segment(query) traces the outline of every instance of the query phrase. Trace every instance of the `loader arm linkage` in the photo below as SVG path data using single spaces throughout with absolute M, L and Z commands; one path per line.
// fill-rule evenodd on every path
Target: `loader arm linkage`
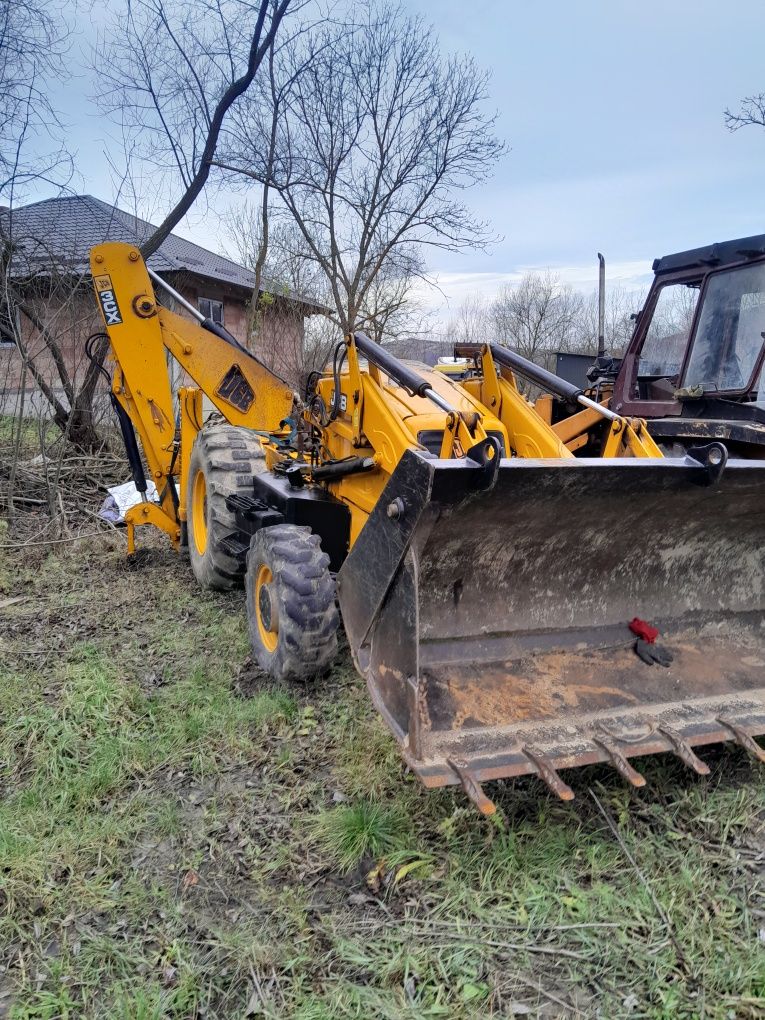
M 533 429 L 533 437 L 519 437 L 522 456 L 533 456 L 544 450 L 547 456 L 560 455 L 550 452 L 550 441 L 557 437 L 569 453 L 586 444 L 592 427 L 607 425 L 600 455 L 605 458 L 626 456 L 660 458 L 664 455 L 650 435 L 645 421 L 638 418 L 625 418 L 610 409 L 608 401 L 598 402 L 588 397 L 584 391 L 516 353 L 495 343 L 455 344 L 454 357 L 468 356 L 474 359 L 476 371 L 460 384 L 467 390 L 478 393 L 485 404 L 493 408 L 511 405 L 514 417 Z M 529 403 L 518 390 L 515 372 L 572 404 L 581 404 L 585 409 L 552 426 L 540 413 L 528 416 Z M 542 445 L 537 441 L 541 435 Z

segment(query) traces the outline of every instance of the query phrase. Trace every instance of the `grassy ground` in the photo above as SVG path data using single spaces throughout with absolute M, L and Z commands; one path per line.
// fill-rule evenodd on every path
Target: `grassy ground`
M 136 1020 L 267 1017 L 301 1020 L 503 1017 L 747 1018 L 765 1016 L 765 804 L 762 777 L 737 748 L 704 751 L 713 773 L 703 781 L 672 760 L 646 760 L 647 789 L 635 792 L 608 769 L 588 769 L 570 777 L 578 799 L 564 806 L 533 778 L 491 788 L 502 817 L 487 823 L 453 790 L 425 793 L 405 772 L 345 654 L 330 678 L 306 689 L 275 687 L 249 663 L 241 597 L 200 593 L 186 564 L 156 541 L 130 564 L 119 536 L 108 536 L 13 554 L 0 565 L 0 1015 L 18 1020 L 96 1017 Z

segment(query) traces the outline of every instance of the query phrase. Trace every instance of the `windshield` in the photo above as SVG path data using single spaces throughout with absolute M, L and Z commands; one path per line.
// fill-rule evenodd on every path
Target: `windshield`
M 686 370 L 683 385 L 688 390 L 700 387 L 705 392 L 744 390 L 748 386 L 763 347 L 763 332 L 765 328 L 765 263 L 714 274 L 708 281 Z
M 640 379 L 664 378 L 676 380 L 681 369 L 687 346 L 700 286 L 683 282 L 663 285 L 658 293 L 638 360 L 638 375 Z

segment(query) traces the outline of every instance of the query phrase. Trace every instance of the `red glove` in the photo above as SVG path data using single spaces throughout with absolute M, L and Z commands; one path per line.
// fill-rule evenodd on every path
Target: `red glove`
M 651 644 L 654 643 L 659 634 L 659 630 L 640 618 L 635 617 L 628 625 L 630 630 L 639 638 Z

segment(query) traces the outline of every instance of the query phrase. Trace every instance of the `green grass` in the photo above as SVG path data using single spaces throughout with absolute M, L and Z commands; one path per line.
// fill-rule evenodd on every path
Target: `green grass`
M 16 415 L 0 414 L 0 449 L 13 450 L 18 442 L 21 454 L 27 454 L 31 451 L 39 452 L 41 425 L 35 417 L 20 419 Z M 46 422 L 42 422 L 42 429 L 43 433 L 49 430 Z
M 316 820 L 316 831 L 320 850 L 343 871 L 347 872 L 367 857 L 378 860 L 401 848 L 410 833 L 410 826 L 404 812 L 396 807 L 388 808 L 365 800 L 353 805 L 344 805 L 322 812 Z
M 15 1020 L 271 1018 L 354 1020 L 533 1016 L 724 1020 L 760 1017 L 765 1011 L 765 950 L 762 943 L 765 806 L 762 775 L 734 748 L 705 751 L 713 774 L 701 781 L 672 759 L 645 760 L 646 790 L 633 791 L 608 769 L 586 769 L 569 777 L 578 799 L 561 805 L 533 778 L 492 786 L 499 817 L 483 820 L 456 789 L 425 792 L 406 771 L 346 657 L 318 686 L 281 688 L 247 664 L 248 646 L 240 596 L 198 592 L 185 564 L 156 540 L 133 565 L 125 562 L 119 541 L 35 551 L 0 570 L 0 597 L 25 595 L 3 614 L 0 636 L 0 1013 Z M 595 798 L 619 834 L 616 839 Z

